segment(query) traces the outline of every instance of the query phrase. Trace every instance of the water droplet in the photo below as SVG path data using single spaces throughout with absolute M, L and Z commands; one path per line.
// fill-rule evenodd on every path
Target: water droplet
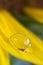
M 17 33 L 19 34 L 15 34 L 10 37 L 11 43 L 12 41 L 12 45 L 16 47 L 18 49 L 22 51 L 25 51 L 26 48 L 29 47 L 27 48 L 31 47 L 30 40 L 25 34 Z

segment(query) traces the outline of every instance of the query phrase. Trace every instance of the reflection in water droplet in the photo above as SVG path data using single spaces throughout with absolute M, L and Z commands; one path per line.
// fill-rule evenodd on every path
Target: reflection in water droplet
M 24 42 L 25 45 L 29 45 L 30 41 L 29 39 L 26 39 Z

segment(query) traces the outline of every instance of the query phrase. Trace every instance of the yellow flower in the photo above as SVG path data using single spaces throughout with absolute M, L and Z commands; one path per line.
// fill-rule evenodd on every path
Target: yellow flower
M 20 59 L 25 60 L 25 61 L 28 61 L 33 63 L 38 64 L 40 65 L 43 64 L 43 41 L 38 38 L 37 36 L 33 34 L 31 31 L 26 29 L 24 26 L 21 25 L 15 18 L 12 17 L 10 14 L 10 13 L 7 12 L 8 11 L 2 10 L 0 11 L 0 60 L 1 62 L 0 62 L 0 65 L 10 65 L 9 56 L 8 54 L 10 53 L 11 54 L 14 56 Z M 26 35 L 27 38 L 28 38 L 25 42 L 26 42 L 25 44 L 22 43 L 23 40 L 26 37 L 22 35 L 22 36 L 19 37 L 19 36 L 16 35 L 16 36 L 14 34 L 17 34 L 17 33 L 23 33 L 24 35 Z M 20 39 L 19 42 L 14 43 L 15 41 L 13 40 L 13 38 L 11 38 L 14 35 L 15 37 Z M 28 44 L 29 43 L 31 44 L 29 45 L 31 47 L 25 46 L 26 43 Z M 25 50 L 23 50 L 23 48 L 21 48 L 22 47 L 22 45 L 24 46 Z M 28 39 L 30 39 L 28 40 Z M 29 41 L 31 41 L 29 42 Z M 18 43 L 16 44 L 16 43 Z M 17 39 L 16 39 L 17 40 Z M 22 39 L 22 40 L 21 40 Z M 20 49 L 19 48 L 20 48 Z M 21 50 L 22 49 L 22 50 Z

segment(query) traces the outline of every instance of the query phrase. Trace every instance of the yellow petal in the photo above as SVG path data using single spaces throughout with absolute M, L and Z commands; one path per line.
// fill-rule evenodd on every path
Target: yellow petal
M 35 8 L 29 7 L 27 6 L 23 8 L 23 10 L 26 14 L 31 16 L 39 22 L 43 24 L 43 9 Z
M 0 65 L 10 65 L 9 61 L 9 57 L 7 51 L 5 51 L 0 45 Z
M 23 26 L 14 18 L 6 11 L 4 10 L 0 12 L 0 22 L 1 20 L 0 25 L 0 46 L 1 46 L 5 49 L 6 49 L 7 52 L 18 58 L 23 60 L 32 62 L 38 64 L 43 64 L 43 44 L 42 40 L 41 40 L 29 30 L 28 30 Z M 16 33 L 17 34 L 18 33 L 22 33 L 26 35 L 30 40 L 31 46 L 32 44 L 31 48 L 32 49 L 28 48 L 24 51 L 19 50 L 17 47 L 19 47 L 18 44 L 20 44 L 21 47 L 21 44 L 19 43 L 17 41 L 16 47 L 14 41 L 13 44 L 10 38 L 10 37 L 14 35 Z M 29 49 L 30 52 L 28 52 Z M 2 41 L 2 45 L 1 43 Z M 3 19 L 2 20 L 2 18 L 3 18 Z M 19 39 L 20 39 L 20 38 L 19 37 Z M 23 38 L 22 39 L 23 41 Z M 22 44 L 22 41 L 21 42 Z M 38 53 L 39 53 L 39 54 L 38 55 Z

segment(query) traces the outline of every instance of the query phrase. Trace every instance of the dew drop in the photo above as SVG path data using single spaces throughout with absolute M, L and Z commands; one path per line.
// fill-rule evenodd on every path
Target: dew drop
M 17 48 L 22 51 L 25 51 L 27 47 L 28 48 L 32 48 L 31 47 L 30 39 L 25 35 L 20 33 L 16 33 L 18 34 L 15 34 L 10 37 L 10 41 L 13 42 L 11 44 Z M 29 50 L 28 49 L 28 51 L 29 51 Z

